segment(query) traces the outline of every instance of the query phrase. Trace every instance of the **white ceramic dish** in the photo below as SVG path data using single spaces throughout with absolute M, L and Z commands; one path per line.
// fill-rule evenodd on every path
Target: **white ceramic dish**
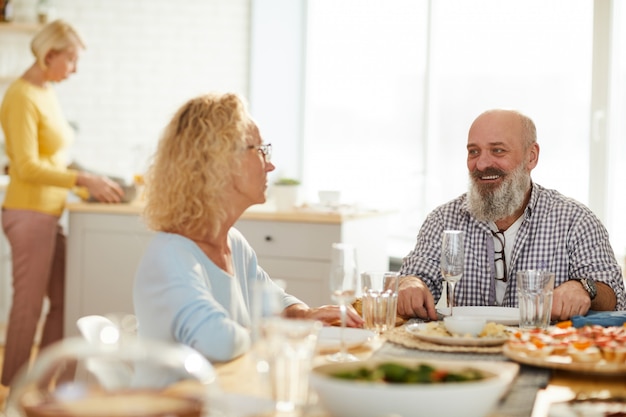
M 478 336 L 482 331 L 486 324 L 486 319 L 482 317 L 454 315 L 444 317 L 444 325 L 448 332 L 454 335 L 464 336 L 465 335 L 470 335 L 474 337 Z
M 334 326 L 326 326 L 321 329 L 319 333 L 317 347 L 319 351 L 325 351 L 340 350 L 340 336 L 341 328 Z M 357 328 L 344 328 L 344 339 L 346 343 L 346 347 L 349 349 L 362 345 L 375 337 L 375 333 L 369 330 Z
M 519 325 L 519 308 L 488 306 L 461 306 L 453 308 L 454 315 L 484 317 L 489 322 L 493 322 L 505 325 L 514 326 Z M 449 316 L 449 308 L 440 308 L 436 310 L 441 316 Z
M 519 365 L 511 362 L 477 361 L 447 361 L 400 358 L 395 357 L 357 362 L 328 364 L 314 368 L 310 375 L 311 388 L 317 392 L 321 404 L 333 417 L 375 417 L 395 415 L 409 417 L 454 416 L 475 417 L 482 417 L 488 414 L 511 383 L 519 369 Z M 416 366 L 421 363 L 427 363 L 438 369 L 457 370 L 470 367 L 491 375 L 487 378 L 477 381 L 440 383 L 434 384 L 391 384 L 387 383 L 343 380 L 330 376 L 329 373 L 363 367 L 373 367 L 382 362 L 391 362 L 404 364 L 410 366 Z
M 487 337 L 464 337 L 442 336 L 438 336 L 425 333 L 427 323 L 412 323 L 405 326 L 406 331 L 418 338 L 425 341 L 442 345 L 457 346 L 495 346 L 504 344 L 508 340 L 508 336 L 499 338 Z

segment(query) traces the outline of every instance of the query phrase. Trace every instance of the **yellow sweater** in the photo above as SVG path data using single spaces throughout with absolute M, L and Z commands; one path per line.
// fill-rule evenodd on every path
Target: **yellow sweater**
M 3 205 L 4 208 L 33 210 L 55 215 L 61 215 L 65 206 L 68 190 L 76 184 L 77 171 L 67 169 L 65 150 L 73 140 L 73 132 L 63 115 L 54 90 L 50 86 L 43 88 L 34 85 L 22 79 L 18 79 L 9 86 L 0 107 L 0 123 L 4 132 L 6 151 L 9 161 L 9 174 L 10 180 Z

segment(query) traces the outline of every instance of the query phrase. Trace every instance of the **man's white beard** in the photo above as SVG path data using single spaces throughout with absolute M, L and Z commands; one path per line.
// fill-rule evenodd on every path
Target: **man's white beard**
M 512 215 L 524 202 L 526 193 L 530 186 L 530 176 L 525 173 L 523 165 L 521 165 L 509 174 L 497 188 L 492 189 L 492 185 L 478 183 L 478 180 L 474 179 L 470 172 L 470 181 L 468 193 L 468 210 L 477 220 L 487 222 L 491 221 L 494 222 Z

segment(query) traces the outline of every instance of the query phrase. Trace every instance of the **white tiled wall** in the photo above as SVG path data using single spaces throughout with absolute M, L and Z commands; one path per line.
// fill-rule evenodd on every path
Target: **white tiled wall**
M 209 91 L 233 91 L 246 96 L 248 89 L 249 51 L 249 0 L 52 0 L 56 16 L 70 21 L 83 35 L 87 48 L 79 62 L 78 72 L 57 86 L 59 97 L 67 118 L 78 124 L 79 130 L 72 154 L 81 163 L 107 173 L 123 177 L 144 169 L 147 157 L 153 150 L 161 131 L 175 110 L 188 98 Z M 0 31 L 0 97 L 8 86 L 4 77 L 8 75 L 19 76 L 32 61 L 28 45 L 33 33 Z M 0 249 L 0 323 L 7 319 L 10 297 L 10 276 L 3 244 Z M 35 0 L 14 0 L 17 21 L 35 22 Z
M 79 130 L 72 154 L 79 162 L 107 173 L 124 176 L 143 170 L 147 157 L 153 150 L 162 129 L 176 109 L 190 97 L 209 91 L 233 91 L 247 96 L 249 63 L 249 22 L 250 0 L 52 0 L 56 16 L 70 21 L 82 34 L 87 44 L 87 49 L 81 57 L 77 74 L 56 86 L 67 118 L 78 124 Z M 36 0 L 14 0 L 16 21 L 35 21 Z M 13 57 L 16 62 L 30 61 L 29 49 L 16 47 L 16 37 L 0 31 L 0 49 L 9 48 L 12 54 L 24 53 L 22 57 Z M 0 95 L 7 86 L 0 85 Z

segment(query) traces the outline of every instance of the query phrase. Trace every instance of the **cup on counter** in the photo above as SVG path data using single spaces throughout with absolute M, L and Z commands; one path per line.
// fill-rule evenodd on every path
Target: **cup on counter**
M 309 390 L 309 374 L 313 365 L 313 360 L 316 350 L 318 334 L 322 326 L 322 322 L 311 320 L 288 319 L 277 317 L 264 320 L 262 327 L 263 334 L 269 353 L 269 371 L 272 397 L 275 403 L 277 413 L 288 415 L 297 415 L 308 402 Z
M 553 272 L 538 270 L 525 270 L 517 272 L 517 287 L 520 315 L 520 320 L 519 327 L 528 329 L 539 328 L 544 329 L 549 326 L 551 313 L 555 276 Z
M 341 192 L 337 190 L 321 190 L 317 192 L 320 204 L 326 207 L 338 207 L 340 203 L 341 197 Z
M 362 316 L 364 320 L 364 328 L 371 330 L 378 334 L 380 334 L 390 329 L 395 327 L 397 307 L 399 276 L 398 272 L 380 271 L 366 271 L 361 274 L 362 290 Z

